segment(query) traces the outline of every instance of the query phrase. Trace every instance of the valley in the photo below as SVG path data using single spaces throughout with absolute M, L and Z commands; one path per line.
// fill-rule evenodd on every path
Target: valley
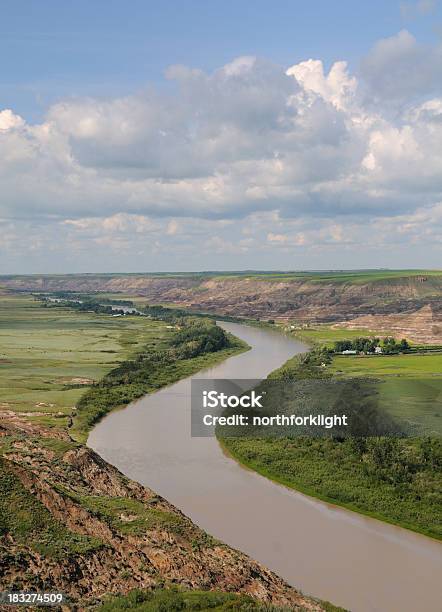
M 57 291 L 82 292 L 95 292 L 144 299 L 151 303 L 175 305 L 194 311 L 261 320 L 292 321 L 301 326 L 319 322 L 341 324 L 348 328 L 368 328 L 396 332 L 413 340 L 433 344 L 442 343 L 442 272 L 424 270 L 296 273 L 252 273 L 140 274 L 16 276 L 0 276 L 0 285 L 15 291 L 53 292 Z
M 221 362 L 247 355 L 248 344 L 228 334 L 223 336 L 212 320 L 217 316 L 253 323 L 257 332 L 288 340 L 286 346 L 264 355 L 275 360 L 264 376 L 280 366 L 283 377 L 299 371 L 348 379 L 371 377 L 378 381 L 379 399 L 391 412 L 434 429 L 439 429 L 441 274 L 419 271 L 397 273 L 319 274 L 79 275 L 36 277 L 2 277 L 0 301 L 0 445 L 2 453 L 2 554 L 8 570 L 1 579 L 23 588 L 34 588 L 40 582 L 64 589 L 70 597 L 86 606 L 102 604 L 111 593 L 118 596 L 111 605 L 125 605 L 117 599 L 141 587 L 146 609 L 150 597 L 184 599 L 183 589 L 199 591 L 214 593 L 209 606 L 241 605 L 228 597 L 251 597 L 249 606 L 271 605 L 288 609 L 335 610 L 321 599 L 330 599 L 350 607 L 353 597 L 306 578 L 300 570 L 301 557 L 292 572 L 267 552 L 269 543 L 256 547 L 229 533 L 188 504 L 191 489 L 205 483 L 201 473 L 182 495 L 167 463 L 157 465 L 155 452 L 141 470 L 120 457 L 124 436 L 131 431 L 130 449 L 144 430 L 139 453 L 145 453 L 146 435 L 154 436 L 148 446 L 153 453 L 161 438 L 154 421 L 130 428 L 133 409 L 149 400 L 160 401 L 158 390 Z M 417 439 L 400 441 L 388 449 L 331 441 L 276 441 L 222 438 L 222 446 L 239 462 L 274 481 L 317 498 L 438 538 L 440 481 L 439 444 Z M 407 337 L 417 354 L 384 356 L 336 356 L 324 365 L 321 351 L 330 349 L 336 341 L 377 335 Z M 113 420 L 119 422 L 116 455 L 95 438 Z M 305 358 L 290 358 L 298 337 L 314 347 Z M 289 582 L 291 586 L 248 557 L 227 547 L 222 540 L 261 560 Z M 258 377 L 258 353 L 251 361 L 250 378 Z M 27 510 L 16 519 L 12 508 L 18 503 Z M 117 312 L 108 306 L 114 301 L 127 311 Z M 300 587 L 320 599 L 303 596 L 295 587 Z M 33 566 L 37 582 L 31 580 L 26 568 Z M 181 436 L 186 424 L 180 423 L 176 436 Z M 141 559 L 135 560 L 135 550 L 143 550 Z M 61 554 L 70 560 L 61 567 Z M 382 452 L 383 469 L 376 463 Z M 173 424 L 185 417 L 174 415 Z M 130 404 L 127 410 L 111 412 Z

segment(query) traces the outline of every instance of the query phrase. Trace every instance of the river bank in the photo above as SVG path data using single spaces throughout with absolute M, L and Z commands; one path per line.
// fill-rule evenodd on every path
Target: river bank
M 204 529 L 269 566 L 292 584 L 299 585 L 303 590 L 356 611 L 395 610 L 437 609 L 438 596 L 433 577 L 442 569 L 439 543 L 413 533 L 313 499 L 281 486 L 245 469 L 224 454 L 215 438 L 191 438 L 189 408 L 190 380 L 184 380 L 106 417 L 91 433 L 88 444 L 127 475 L 142 483 L 148 483 L 182 510 Z M 252 350 L 230 359 L 200 375 L 207 378 L 250 378 L 265 377 L 295 353 L 305 351 L 305 346 L 277 332 L 222 323 L 225 328 L 251 345 Z
M 373 380 L 357 392 L 355 398 L 359 410 L 386 412 L 406 423 L 421 423 L 433 435 L 399 438 L 335 439 L 259 439 L 252 431 L 248 437 L 243 430 L 224 432 L 222 427 L 217 429 L 218 438 L 224 449 L 243 465 L 274 481 L 316 498 L 380 520 L 406 528 L 436 539 L 442 540 L 441 458 L 442 445 L 438 433 L 440 409 L 437 399 L 441 384 L 439 357 L 431 354 L 417 357 L 410 355 L 383 355 L 379 357 L 340 356 L 328 355 L 325 344 L 319 344 L 303 356 L 290 359 L 269 377 L 273 380 L 323 380 L 323 383 L 361 382 L 370 374 Z M 327 330 L 326 339 L 332 342 L 334 330 Z M 351 391 L 347 386 L 347 400 Z
M 83 609 L 97 605 L 110 594 L 128 593 L 136 588 L 159 593 L 154 598 L 181 601 L 187 598 L 183 590 L 223 591 L 225 595 L 195 593 L 194 603 L 244 604 L 257 611 L 262 609 L 261 602 L 292 609 L 322 611 L 326 607 L 304 596 L 258 563 L 207 534 L 156 492 L 129 479 L 94 452 L 71 437 L 69 427 L 74 414 L 67 398 L 80 397 L 100 372 L 110 371 L 121 351 L 132 358 L 141 340 L 148 339 L 153 351 L 166 347 L 173 333 L 165 324 L 144 319 L 112 319 L 89 313 L 78 314 L 64 309 L 44 309 L 26 296 L 8 297 L 0 305 L 0 333 L 4 336 L 2 362 L 16 388 L 4 384 L 9 396 L 0 411 L 0 585 L 2 589 L 41 591 L 42 585 L 48 590 L 64 592 L 69 598 L 70 605 Z M 189 374 L 202 365 L 200 356 L 186 361 Z M 25 379 L 31 370 L 34 376 L 30 382 Z M 165 594 L 172 587 L 179 590 Z M 218 359 L 226 358 L 219 352 Z

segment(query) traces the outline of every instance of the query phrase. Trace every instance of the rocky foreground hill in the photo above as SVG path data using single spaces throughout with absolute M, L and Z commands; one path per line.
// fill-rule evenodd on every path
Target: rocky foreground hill
M 322 611 L 323 605 L 304 596 L 257 562 L 208 536 L 172 505 L 152 491 L 128 479 L 88 448 L 73 442 L 66 431 L 37 425 L 11 411 L 2 411 L 0 415 L 0 441 L 4 449 L 0 464 L 0 590 L 21 589 L 35 591 L 62 591 L 76 604 L 73 609 L 82 609 L 98 602 L 106 594 L 128 592 L 136 587 L 150 589 L 160 585 L 178 585 L 192 589 L 213 590 L 247 594 L 258 600 L 293 610 Z
M 246 274 L 229 276 L 225 275 L 115 275 L 19 276 L 0 278 L 0 285 L 14 290 L 51 291 L 76 291 L 81 292 L 100 291 L 146 297 L 148 302 L 176 304 L 194 310 L 243 317 L 286 321 L 326 323 L 353 322 L 355 327 L 369 327 L 406 336 L 413 340 L 437 344 L 442 343 L 442 274 L 409 272 L 390 274 L 365 274 L 303 275 L 278 274 L 272 275 Z

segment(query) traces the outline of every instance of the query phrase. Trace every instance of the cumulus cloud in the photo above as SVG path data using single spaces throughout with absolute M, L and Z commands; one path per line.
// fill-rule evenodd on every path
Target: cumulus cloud
M 408 103 L 411 97 L 424 97 L 431 93 L 442 93 L 442 44 L 432 47 L 419 44 L 413 35 L 406 30 L 402 30 L 396 35 L 378 41 L 371 50 L 362 63 L 362 75 L 370 89 L 370 93 L 375 96 L 377 100 L 398 100 Z
M 0 130 L 4 131 L 24 125 L 24 120 L 19 116 L 15 114 L 9 109 L 4 110 L 0 111 Z
M 286 72 L 287 75 L 294 76 L 305 92 L 311 92 L 318 95 L 325 101 L 330 103 L 339 110 L 343 110 L 351 106 L 357 87 L 357 82 L 356 78 L 349 75 L 347 67 L 347 62 L 343 61 L 335 62 L 327 75 L 325 75 L 322 61 L 309 59 L 291 67 Z
M 218 252 L 247 253 L 257 249 L 298 249 L 355 244 L 349 237 L 370 224 L 379 229 L 385 219 L 401 219 L 401 227 L 429 227 L 440 222 L 435 212 L 442 198 L 442 101 L 439 91 L 442 81 L 441 48 L 424 48 L 405 30 L 395 36 L 378 42 L 364 60 L 360 75 L 351 74 L 346 61 L 336 61 L 327 71 L 320 60 L 309 59 L 287 68 L 250 56 L 237 58 L 210 74 L 184 66 L 172 66 L 166 75 L 175 85 L 165 93 L 150 88 L 121 98 L 64 100 L 50 107 L 42 124 L 29 124 L 8 108 L 0 112 L 0 217 L 9 225 L 3 236 L 13 236 L 18 223 L 38 226 L 41 239 L 34 243 L 44 248 L 45 226 L 51 236 L 61 231 L 72 248 L 88 241 L 110 248 L 128 249 L 131 236 L 138 236 L 137 249 L 144 252 L 144 241 L 158 252 L 161 248 L 188 250 L 196 247 L 191 237 L 209 230 L 212 238 L 205 242 Z M 232 221 L 242 226 L 232 241 Z

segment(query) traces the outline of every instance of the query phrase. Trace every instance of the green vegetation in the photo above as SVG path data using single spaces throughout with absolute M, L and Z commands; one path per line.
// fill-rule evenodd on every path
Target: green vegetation
M 276 481 L 316 497 L 440 539 L 442 535 L 442 442 L 441 437 L 401 438 L 372 437 L 368 438 L 314 438 L 226 437 L 220 428 L 217 433 L 224 447 L 243 464 Z M 373 399 L 382 411 L 386 409 L 390 415 L 440 434 L 442 410 L 442 354 L 412 354 L 368 356 L 332 356 L 328 347 L 318 347 L 307 354 L 293 358 L 270 376 L 271 380 L 287 381 L 309 379 L 336 381 L 369 380 L 375 385 Z
M 0 295 L 0 409 L 21 413 L 31 420 L 52 427 L 69 427 L 75 406 L 79 406 L 73 432 L 84 441 L 87 428 L 113 407 L 124 405 L 143 394 L 175 381 L 213 364 L 240 350 L 245 350 L 246 345 L 226 336 L 213 324 L 201 318 L 198 328 L 193 326 L 194 319 L 177 319 L 175 310 L 158 308 L 154 313 L 165 320 L 152 317 L 128 316 L 115 318 L 107 314 L 78 311 L 71 306 L 56 304 L 48 308 L 28 295 Z M 179 335 L 172 345 L 172 339 L 177 333 L 180 321 L 194 329 L 196 336 L 180 343 Z M 92 413 L 86 414 L 86 401 Z M 138 368 L 138 378 L 134 375 L 133 368 Z M 202 333 L 199 346 L 196 335 Z M 117 368 L 123 363 L 124 374 Z M 227 343 L 223 347 L 220 343 L 221 339 Z M 182 329 L 181 334 L 191 333 Z M 112 376 L 106 377 L 113 370 Z
M 146 317 L 131 316 L 116 318 L 92 312 L 80 312 L 66 305 L 46 306 L 26 295 L 0 295 L 0 390 L 1 396 L 0 409 L 39 425 L 66 429 L 84 439 L 89 426 L 100 416 L 117 405 L 122 405 L 141 395 L 215 363 L 236 352 L 247 348 L 245 344 L 226 334 L 211 321 L 200 318 L 174 319 L 167 311 L 165 321 Z M 31 491 L 24 487 L 13 473 L 10 462 L 0 458 L 0 534 L 10 533 L 18 543 L 22 543 L 47 556 L 83 553 L 103 545 L 99 540 L 75 534 L 56 521 Z M 181 516 L 130 499 L 105 496 L 88 496 L 60 487 L 61 494 L 69 496 L 125 535 L 162 527 L 178 534 L 190 537 L 196 547 L 210 545 L 210 537 L 196 529 L 193 535 Z M 32 457 L 34 461 L 63 463 L 63 454 L 81 444 L 61 437 L 41 437 L 16 433 L 0 437 L 2 454 L 12 452 L 17 456 Z M 130 521 L 121 520 L 123 514 L 130 516 Z
M 334 356 L 332 363 L 332 371 L 343 374 L 349 376 L 371 376 L 375 377 L 394 376 L 404 378 L 427 377 L 442 378 L 442 353 L 437 354 L 414 354 L 383 356 Z
M 78 313 L 67 307 L 42 308 L 40 303 L 25 295 L 14 296 L 0 295 L 0 409 L 26 413 L 32 420 L 54 426 L 67 426 L 73 408 L 88 387 L 96 382 L 117 365 L 136 354 L 142 347 L 146 350 L 157 350 L 166 344 L 176 330 L 168 328 L 164 322 L 135 317 L 121 317 L 117 319 L 91 313 Z
M 184 590 L 173 586 L 169 588 L 164 588 L 151 591 L 135 589 L 127 595 L 110 597 L 98 608 L 100 612 L 116 612 L 128 610 L 133 610 L 139 612 L 173 612 L 181 610 L 188 611 L 204 611 L 211 610 L 218 612 L 236 611 L 241 612 L 288 612 L 289 608 L 276 607 L 270 604 L 260 603 L 248 596 L 225 592 Z M 346 612 L 343 608 L 337 607 L 327 602 L 320 602 L 326 612 Z
M 114 408 L 125 405 L 139 397 L 192 374 L 221 360 L 239 351 L 247 348 L 244 343 L 228 335 L 211 321 L 202 319 L 196 320 L 188 318 L 180 321 L 183 328 L 174 335 L 166 345 L 156 351 L 148 350 L 139 353 L 135 359 L 126 361 L 106 375 L 101 381 L 86 392 L 78 402 L 72 433 L 77 439 L 84 440 L 90 427 Z
M 422 354 L 411 354 L 380 356 L 335 356 L 330 367 L 330 374 L 342 378 L 350 378 L 370 377 L 376 380 L 379 406 L 393 416 L 407 422 L 418 431 L 433 435 L 441 435 L 442 429 L 442 353 L 426 353 Z
M 51 557 L 63 558 L 68 554 L 85 553 L 99 548 L 104 545 L 96 538 L 79 535 L 68 530 L 58 521 L 54 518 L 41 502 L 24 487 L 8 462 L 0 457 L 0 536 L 10 535 L 18 542 L 31 547 L 44 556 Z
M 363 329 L 353 330 L 336 328 L 329 325 L 318 324 L 310 326 L 299 326 L 294 324 L 292 329 L 290 327 L 284 327 L 284 331 L 290 332 L 298 338 L 310 344 L 332 348 L 336 341 L 352 340 L 361 336 L 362 335 L 369 338 L 375 337 L 377 334 L 367 329 Z
M 204 591 L 194 591 L 180 590 L 176 588 L 159 589 L 152 591 L 135 590 L 125 596 L 111 597 L 99 607 L 100 612 L 115 612 L 129 610 L 140 612 L 173 612 L 181 610 L 188 611 L 201 611 L 212 610 L 216 612 L 238 611 L 251 612 L 275 612 L 283 609 L 268 605 L 260 604 L 248 596 L 231 593 Z
M 371 354 L 376 353 L 378 349 L 383 355 L 388 355 L 397 354 L 401 352 L 408 351 L 410 347 L 409 343 L 404 339 L 398 342 L 394 337 L 389 336 L 381 340 L 376 337 L 359 337 L 352 339 L 338 340 L 334 342 L 332 351 L 335 353 L 340 353 L 353 350 L 358 353 Z

